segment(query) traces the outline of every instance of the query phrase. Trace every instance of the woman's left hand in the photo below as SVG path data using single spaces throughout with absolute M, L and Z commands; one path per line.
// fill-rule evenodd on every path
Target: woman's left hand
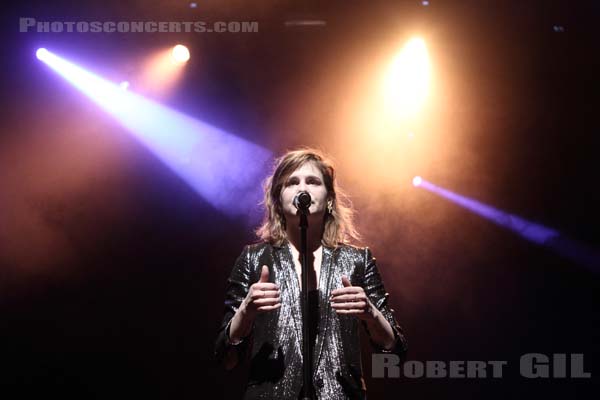
M 338 315 L 354 315 L 363 320 L 367 320 L 374 319 L 376 310 L 375 308 L 368 298 L 362 287 L 358 286 L 352 286 L 349 280 L 345 275 L 342 279 L 343 288 L 336 289 L 331 292 L 330 303 Z

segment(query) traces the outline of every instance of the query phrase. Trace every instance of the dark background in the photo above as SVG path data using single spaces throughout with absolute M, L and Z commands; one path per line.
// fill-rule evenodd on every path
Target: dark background
M 220 322 L 226 277 L 243 245 L 254 240 L 251 228 L 214 209 L 98 109 L 34 58 L 37 47 L 57 48 L 117 80 L 127 68 L 110 70 L 116 62 L 183 39 L 193 51 L 184 80 L 167 104 L 267 148 L 276 154 L 299 145 L 318 146 L 344 160 L 341 149 L 356 149 L 357 143 L 330 135 L 335 105 L 342 101 L 344 80 L 336 71 L 354 69 L 352 64 L 394 35 L 422 31 L 434 38 L 442 68 L 452 70 L 449 101 L 434 118 L 442 122 L 429 135 L 446 149 L 438 159 L 425 159 L 429 181 L 557 230 L 586 246 L 600 248 L 598 173 L 598 41 L 599 2 L 586 1 L 433 1 L 426 7 L 418 1 L 247 2 L 199 1 L 195 10 L 185 2 L 29 2 L 3 11 L 2 128 L 0 140 L 0 332 L 0 398 L 50 397 L 86 399 L 142 398 L 153 399 L 238 398 L 243 391 L 244 370 L 224 374 L 212 360 L 213 342 Z M 378 260 L 394 310 L 409 339 L 409 360 L 507 360 L 504 379 L 371 379 L 368 343 L 363 344 L 369 398 L 594 398 L 597 392 L 599 320 L 599 269 L 588 268 L 534 244 L 428 192 L 413 189 L 366 192 L 358 181 L 378 178 L 350 175 L 348 161 L 340 163 L 341 176 L 359 212 L 357 223 Z M 43 34 L 18 32 L 18 17 L 57 20 L 258 20 L 259 34 Z M 524 379 L 518 373 L 519 356 L 530 353 L 583 353 L 592 379 Z M 285 28 L 284 21 L 301 18 L 325 20 L 326 27 Z M 353 163 L 367 167 L 381 156 L 368 152 Z M 412 165 L 397 173 L 412 174 Z

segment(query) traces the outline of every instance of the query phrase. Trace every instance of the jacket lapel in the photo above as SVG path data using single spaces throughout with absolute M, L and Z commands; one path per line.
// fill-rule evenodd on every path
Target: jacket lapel
M 313 374 L 316 375 L 323 349 L 324 339 L 328 334 L 330 313 L 332 309 L 329 304 L 329 299 L 332 288 L 331 276 L 333 275 L 332 270 L 332 261 L 334 256 L 332 248 L 327 247 L 323 247 L 322 263 L 321 264 L 319 280 L 319 290 L 320 296 L 319 307 L 320 313 L 317 340 L 313 354 L 313 358 L 314 362 L 313 367 Z
M 327 335 L 330 327 L 329 320 L 332 309 L 329 304 L 329 298 L 335 284 L 332 280 L 333 273 L 332 268 L 335 249 L 327 247 L 323 247 L 323 252 L 319 278 L 319 307 L 320 311 L 317 340 L 313 352 L 313 374 L 317 375 L 317 370 L 323 351 L 324 339 Z M 287 245 L 280 246 L 275 253 L 276 263 L 279 267 L 280 285 L 291 293 L 291 298 L 296 300 L 290 305 L 297 348 L 302 351 L 302 318 L 301 307 L 300 288 L 291 252 Z
M 291 318 L 295 327 L 293 328 L 297 348 L 301 351 L 302 347 L 301 338 L 302 340 L 302 316 L 300 306 L 300 290 L 294 264 L 291 253 L 286 243 L 283 246 L 279 247 L 275 253 L 276 263 L 280 268 L 279 272 L 280 276 L 279 283 L 281 285 L 282 291 L 285 290 L 290 294 L 289 298 L 293 300 L 290 305 Z

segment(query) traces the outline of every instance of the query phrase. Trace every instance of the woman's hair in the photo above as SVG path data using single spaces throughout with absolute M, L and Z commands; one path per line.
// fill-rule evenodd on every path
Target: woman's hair
M 348 198 L 337 185 L 335 178 L 335 170 L 330 160 L 320 151 L 310 148 L 302 148 L 297 150 L 289 151 L 275 161 L 273 172 L 264 182 L 264 200 L 265 214 L 261 226 L 256 229 L 257 236 L 262 240 L 280 247 L 286 239 L 286 223 L 280 196 L 284 183 L 293 172 L 306 163 L 312 161 L 317 168 L 321 171 L 328 194 L 327 199 L 332 202 L 332 212 L 326 211 L 324 218 L 324 228 L 321 241 L 323 245 L 330 247 L 336 247 L 340 244 L 347 242 L 351 239 L 360 240 L 360 236 L 355 227 L 353 221 L 354 212 L 351 203 Z

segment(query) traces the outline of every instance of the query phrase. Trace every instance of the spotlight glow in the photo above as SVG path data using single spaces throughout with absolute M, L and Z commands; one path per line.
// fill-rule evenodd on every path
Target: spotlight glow
M 261 180 L 265 175 L 272 155 L 266 149 L 129 91 L 94 74 L 50 52 L 41 52 L 41 60 L 102 108 L 113 117 L 208 202 L 216 208 L 231 216 L 246 217 L 248 223 L 254 223 L 258 213 L 252 213 L 261 197 Z
M 422 178 L 419 176 L 415 176 L 412 181 L 413 186 L 417 187 L 421 185 L 422 181 Z
M 172 56 L 173 60 L 179 63 L 183 63 L 187 62 L 190 58 L 190 53 L 187 47 L 183 45 L 179 44 L 175 46 L 174 45 L 172 52 Z
M 384 105 L 386 110 L 393 119 L 401 118 L 405 118 L 413 115 L 419 111 L 427 98 L 430 82 L 430 74 L 431 68 L 428 53 L 424 40 L 419 38 L 413 38 L 407 42 L 401 51 L 393 60 L 384 78 L 383 85 L 383 91 Z
M 46 57 L 48 53 L 48 51 L 44 48 L 39 48 L 36 52 L 36 57 L 41 60 L 44 60 L 44 57 Z
M 175 47 L 166 47 L 148 56 L 140 75 L 136 83 L 136 88 L 140 91 L 155 98 L 163 98 L 169 95 L 179 81 L 183 73 L 187 62 L 175 61 L 174 52 L 180 55 L 180 51 L 175 51 Z

